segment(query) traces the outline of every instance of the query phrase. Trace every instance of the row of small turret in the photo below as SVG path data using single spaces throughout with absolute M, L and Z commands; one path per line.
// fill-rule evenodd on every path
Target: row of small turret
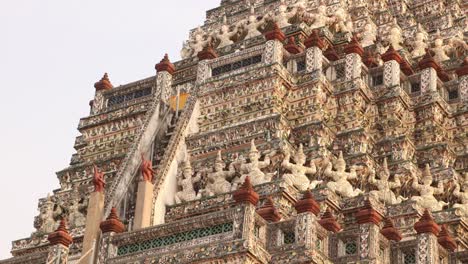
M 396 18 L 391 22 L 379 25 L 369 16 L 363 20 L 355 21 L 348 10 L 340 5 L 327 6 L 323 2 L 317 6 L 317 1 L 298 0 L 294 2 L 281 0 L 279 5 L 274 5 L 274 9 L 265 8 L 265 14 L 256 13 L 254 6 L 250 6 L 250 13 L 237 21 L 229 21 L 226 15 L 222 16 L 222 22 L 214 23 L 195 29 L 192 33 L 189 40 L 184 43 L 180 56 L 185 59 L 195 56 L 209 45 L 214 48 L 221 49 L 236 43 L 259 36 L 274 22 L 280 28 L 285 28 L 292 25 L 307 24 L 310 30 L 325 28 L 335 34 L 345 34 L 349 40 L 355 34 L 364 48 L 375 45 L 375 51 L 379 54 L 384 54 L 390 45 L 396 50 L 404 50 L 403 55 L 408 59 L 421 57 L 425 54 L 427 49 L 431 50 L 436 61 L 440 62 L 455 58 L 463 59 L 468 48 L 462 32 L 467 31 L 468 25 L 464 29 L 443 35 L 438 29 L 434 33 L 431 28 L 427 30 L 420 24 L 403 30 Z M 386 9 L 386 1 L 377 1 L 380 9 Z M 391 27 L 387 34 L 383 35 L 387 27 Z M 431 35 L 427 32 L 431 30 Z M 237 20 L 233 18 L 229 20 Z
M 399 204 L 408 200 L 414 201 L 420 206 L 437 212 L 450 204 L 436 197 L 444 192 L 447 184 L 453 187 L 453 196 L 459 199 L 451 205 L 460 215 L 468 216 L 468 174 L 462 179 L 447 183 L 439 180 L 437 187 L 431 186 L 434 182 L 429 165 L 423 169 L 421 180 L 415 173 L 409 176 L 395 175 L 391 181 L 391 175 L 385 158 L 376 178 L 376 169 L 369 169 L 367 175 L 357 171 L 358 167 L 353 165 L 347 172 L 342 152 L 332 161 L 325 159 L 319 162 L 313 159 L 306 165 L 307 156 L 301 144 L 296 152 L 284 146 L 280 152 L 270 151 L 264 155 L 264 160 L 260 160 L 261 156 L 252 140 L 247 162 L 240 154 L 230 163 L 227 170 L 225 170 L 226 165 L 222 158 L 221 150 L 218 153 L 213 168 L 198 171 L 194 174 L 188 155 L 182 165 L 181 172 L 178 176 L 178 183 L 180 187 L 180 191 L 176 193 L 176 203 L 193 201 L 202 197 L 208 197 L 236 190 L 248 175 L 253 185 L 257 185 L 280 179 L 301 191 L 312 190 L 316 188 L 326 188 L 344 198 L 352 198 L 369 191 L 369 195 L 387 205 Z M 282 154 L 283 159 L 280 166 L 286 171 L 282 175 L 262 171 L 271 165 L 271 158 L 277 154 Z M 366 177 L 368 185 L 374 187 L 367 190 L 359 190 L 355 180 Z M 405 197 L 397 193 L 404 185 L 413 190 L 414 195 L 409 195 Z

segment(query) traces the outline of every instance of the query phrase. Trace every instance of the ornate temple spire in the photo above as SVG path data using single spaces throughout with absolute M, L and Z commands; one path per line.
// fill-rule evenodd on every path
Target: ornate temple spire
M 425 210 L 422 216 L 419 221 L 415 223 L 414 228 L 417 232 L 418 234 L 427 233 L 431 233 L 437 236 L 439 234 L 440 230 L 440 229 L 439 225 L 435 222 L 428 209 L 425 209 Z
M 237 204 L 248 203 L 249 203 L 255 206 L 258 204 L 259 199 L 259 195 L 255 191 L 250 181 L 250 177 L 248 175 L 245 179 L 244 183 L 242 184 L 240 188 L 233 193 L 233 197 Z
M 101 231 L 104 233 L 114 232 L 117 233 L 121 233 L 125 231 L 125 227 L 123 223 L 120 220 L 117 214 L 116 208 L 114 207 L 113 206 L 109 215 L 105 221 L 101 222 L 100 227 Z
M 160 63 L 156 64 L 155 68 L 157 72 L 167 72 L 172 75 L 175 71 L 175 67 L 170 61 L 167 53 L 166 53 Z
M 387 216 L 384 220 L 384 225 L 380 233 L 384 236 L 389 240 L 396 241 L 394 242 L 399 242 L 402 238 L 401 232 L 396 228 L 395 227 L 393 221 L 388 217 Z
M 267 197 L 264 205 L 258 209 L 257 208 L 257 213 L 263 218 L 269 222 L 276 222 L 280 221 L 281 217 L 281 216 L 274 205 L 273 199 L 271 197 Z
M 98 91 L 106 90 L 110 90 L 114 87 L 113 86 L 110 81 L 107 73 L 105 73 L 103 77 L 99 81 L 94 84 L 94 86 L 97 92 Z
M 328 206 L 325 212 L 322 216 L 322 217 L 319 221 L 320 225 L 321 225 L 327 230 L 331 232 L 336 233 L 340 231 L 342 229 L 340 224 L 337 221 L 329 207 Z
M 49 233 L 48 239 L 51 245 L 55 245 L 60 244 L 66 247 L 70 247 L 69 246 L 73 241 L 73 240 L 68 231 L 66 227 L 66 219 L 62 218 L 60 222 L 59 226 L 56 231 L 50 234 Z
M 311 212 L 317 216 L 320 214 L 320 207 L 319 205 L 313 197 L 312 193 L 311 192 L 309 188 L 304 194 L 302 198 L 295 203 L 295 208 L 298 214 L 307 212 Z

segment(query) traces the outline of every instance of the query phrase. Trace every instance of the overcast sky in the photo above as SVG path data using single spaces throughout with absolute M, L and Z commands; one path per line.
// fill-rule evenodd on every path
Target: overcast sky
M 93 84 L 101 78 L 104 72 L 108 72 L 112 83 L 116 86 L 141 79 L 155 74 L 154 66 L 166 52 L 174 60 L 179 59 L 179 51 L 190 30 L 203 23 L 206 11 L 219 5 L 220 0 L 136 0 L 130 1 L 112 0 L 0 0 L 0 121 L 0 175 L 2 181 L 0 187 L 0 259 L 10 257 L 11 241 L 29 236 L 33 229 L 33 217 L 38 214 L 37 207 L 38 199 L 60 186 L 54 173 L 68 166 L 73 150 L 79 118 L 87 116 L 89 112 L 88 102 L 94 97 Z

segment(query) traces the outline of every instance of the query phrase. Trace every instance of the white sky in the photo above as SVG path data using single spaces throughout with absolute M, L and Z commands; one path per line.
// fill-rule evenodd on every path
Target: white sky
M 87 116 L 89 112 L 88 102 L 93 98 L 94 92 L 93 84 L 101 78 L 104 72 L 108 72 L 112 83 L 116 86 L 141 79 L 155 74 L 154 66 L 167 51 L 173 61 L 179 58 L 179 51 L 190 30 L 203 23 L 206 11 L 219 5 L 220 0 L 129 0 L 0 0 L 0 168 L 0 259 L 10 257 L 11 241 L 29 236 L 33 229 L 33 219 L 37 212 L 37 200 L 60 186 L 54 173 L 68 166 L 73 149 L 79 118 Z

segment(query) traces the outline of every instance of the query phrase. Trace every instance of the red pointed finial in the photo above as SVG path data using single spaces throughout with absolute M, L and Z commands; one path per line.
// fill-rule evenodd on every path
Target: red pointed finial
M 356 215 L 356 219 L 359 224 L 373 223 L 374 224 L 378 225 L 382 219 L 382 217 L 377 211 L 373 209 L 372 205 L 369 199 L 366 199 L 364 203 L 364 207 L 360 209 Z
M 364 50 L 360 44 L 355 34 L 353 36 L 350 43 L 344 47 L 344 52 L 347 54 L 355 53 L 362 57 L 364 53 Z
M 439 234 L 438 239 L 438 243 L 444 247 L 446 249 L 451 252 L 455 251 L 457 248 L 457 244 L 450 234 L 445 224 L 441 226 L 441 231 Z
M 320 211 L 320 207 L 313 197 L 313 196 L 310 190 L 308 189 L 304 194 L 303 198 L 302 199 L 297 201 L 295 205 L 295 208 L 298 214 L 307 212 L 311 212 L 317 216 L 319 215 Z
M 317 47 L 322 50 L 325 48 L 325 41 L 320 37 L 319 33 L 320 32 L 316 29 L 315 28 L 303 44 L 307 47 L 305 48 L 316 47 Z
M 375 58 L 374 54 L 370 51 L 369 50 L 364 52 L 363 58 L 362 60 L 365 65 L 369 68 L 377 67 L 378 65 Z
M 384 236 L 389 240 L 393 241 L 398 242 L 402 239 L 402 236 L 400 232 L 395 228 L 393 223 L 391 219 L 387 217 L 387 218 L 384 219 L 384 226 L 381 230 L 380 233 Z
M 249 176 L 248 175 L 245 179 L 244 183 L 242 184 L 240 188 L 233 193 L 233 197 L 237 204 L 246 203 L 244 202 L 250 203 L 254 206 L 258 204 L 259 199 L 259 195 L 255 191 L 253 188 L 252 184 L 251 184 Z
M 392 44 L 391 43 L 389 47 L 387 50 L 381 57 L 384 62 L 390 61 L 393 60 L 400 64 L 401 64 L 402 60 L 403 60 L 399 53 L 395 50 Z
M 273 29 L 266 32 L 265 34 L 265 38 L 268 40 L 277 40 L 281 42 L 285 40 L 286 38 L 285 34 L 282 31 L 279 27 L 275 21 L 273 24 Z
M 335 61 L 339 60 L 339 56 L 334 47 L 333 44 L 330 44 L 326 50 L 324 51 L 323 55 L 330 61 Z
M 468 57 L 465 57 L 464 61 L 463 62 L 460 66 L 456 71 L 456 74 L 459 76 L 457 77 L 461 77 L 463 76 L 468 75 Z
M 203 48 L 203 50 L 198 53 L 197 56 L 198 57 L 200 61 L 214 59 L 218 57 L 218 55 L 213 47 L 211 42 L 207 42 L 209 43 Z
M 403 58 L 401 64 L 400 62 L 400 66 L 401 72 L 402 70 L 405 74 L 405 75 L 409 76 L 414 74 L 414 71 L 411 65 L 407 60 Z
M 159 62 L 161 63 L 156 64 L 155 68 L 157 72 L 167 72 L 172 75 L 175 71 L 175 66 L 170 62 L 167 52 L 164 56 L 164 58 Z
M 124 232 L 125 228 L 124 224 L 121 222 L 117 214 L 116 208 L 114 207 L 113 206 L 109 215 L 105 221 L 101 222 L 100 227 L 103 233 L 107 233 L 111 232 L 120 233 Z
M 60 222 L 59 226 L 56 231 L 48 235 L 48 241 L 49 241 L 51 245 L 55 245 L 60 244 L 66 247 L 70 247 L 69 246 L 73 241 L 73 240 L 68 231 L 66 227 L 66 219 L 62 218 Z
M 272 222 L 276 222 L 280 221 L 281 217 L 281 216 L 277 210 L 274 205 L 273 199 L 271 197 L 267 197 L 267 199 L 265 203 L 261 208 L 257 209 L 257 213 L 263 218 L 267 221 Z
M 440 67 L 433 57 L 431 51 L 428 49 L 426 49 L 426 53 L 418 64 L 419 64 L 419 68 L 422 70 L 428 68 L 432 68 L 438 71 Z
M 419 220 L 419 221 L 415 223 L 414 228 L 417 232 L 418 234 L 427 233 L 431 233 L 437 236 L 438 235 L 440 231 L 440 227 L 438 225 L 434 220 L 431 215 L 427 208 L 425 210 L 422 216 Z
M 97 92 L 98 91 L 105 90 L 109 90 L 113 88 L 113 86 L 110 81 L 107 73 L 105 73 L 103 77 L 99 81 L 94 84 L 94 86 Z
M 298 54 L 303 52 L 304 51 L 303 48 L 296 44 L 295 40 L 293 36 L 290 36 L 288 39 L 288 44 L 284 45 L 284 47 L 289 53 L 294 54 Z
M 327 230 L 331 232 L 336 233 L 340 231 L 342 229 L 340 225 L 336 220 L 329 207 L 328 206 L 325 212 L 322 216 L 322 217 L 318 222 Z

